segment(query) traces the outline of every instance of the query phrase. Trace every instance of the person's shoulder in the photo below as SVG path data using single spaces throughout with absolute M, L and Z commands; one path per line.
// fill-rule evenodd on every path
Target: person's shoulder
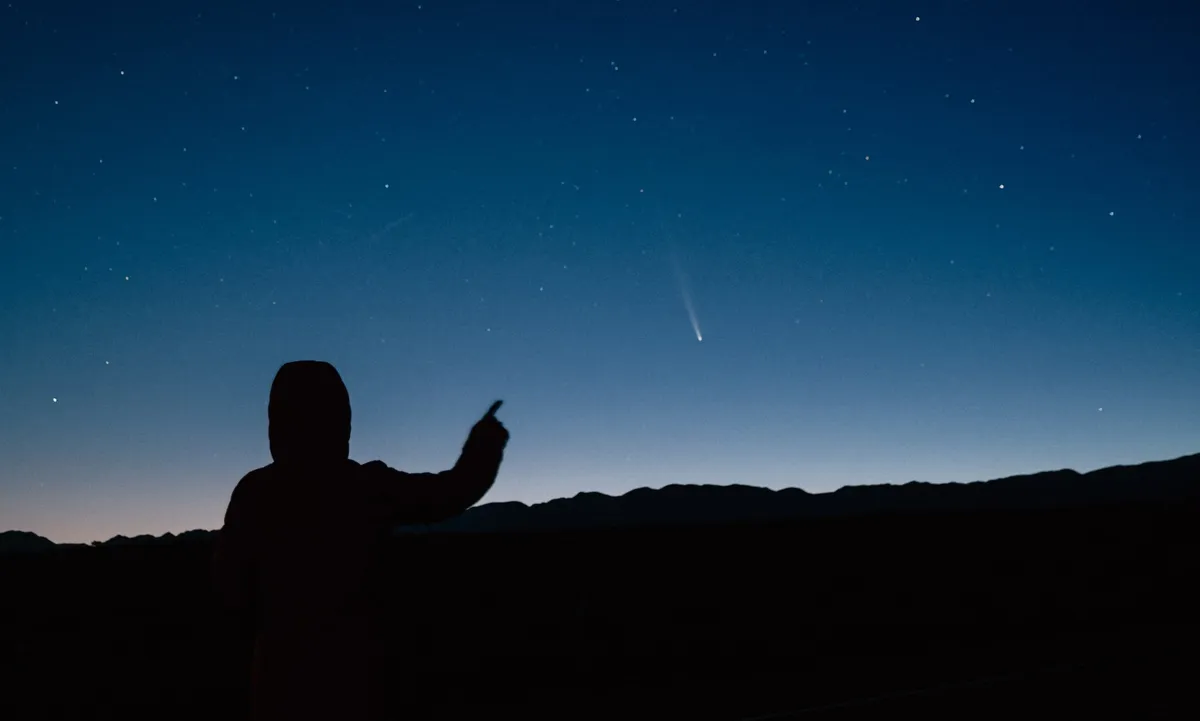
M 273 463 L 251 470 L 244 475 L 239 483 L 254 484 L 256 485 L 267 482 L 273 476 L 277 475 L 278 470 L 277 465 Z
M 369 482 L 382 483 L 392 483 L 410 476 L 406 472 L 390 466 L 382 460 L 373 460 L 368 462 L 360 464 L 356 464 L 360 477 Z
M 243 498 L 257 495 L 265 485 L 269 483 L 271 478 L 277 474 L 273 463 L 269 465 L 254 469 L 243 475 L 234 488 L 233 493 L 234 498 Z

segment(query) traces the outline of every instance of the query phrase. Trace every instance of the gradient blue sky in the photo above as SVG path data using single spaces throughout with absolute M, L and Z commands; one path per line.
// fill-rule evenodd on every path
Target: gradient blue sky
M 17 0 L 0 8 L 0 524 L 67 542 L 218 526 L 234 482 L 268 460 L 265 399 L 278 365 L 301 357 L 333 361 L 349 385 L 355 410 L 352 455 L 412 470 L 442 470 L 453 463 L 470 424 L 498 397 L 513 440 L 491 500 L 539 501 L 592 489 L 610 493 L 677 482 L 742 483 L 823 491 L 854 483 L 975 480 L 1025 472 L 1169 458 L 1200 450 L 1200 140 L 1200 11 L 1191 2 L 851 2 L 562 0 L 555 2 L 194 2 Z M 696 340 L 676 268 L 685 279 L 704 341 Z

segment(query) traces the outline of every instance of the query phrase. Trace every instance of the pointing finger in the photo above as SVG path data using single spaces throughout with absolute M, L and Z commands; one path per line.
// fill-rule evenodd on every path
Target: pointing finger
M 493 403 L 485 414 L 484 418 L 493 417 L 495 414 L 502 405 L 504 400 L 498 400 Z

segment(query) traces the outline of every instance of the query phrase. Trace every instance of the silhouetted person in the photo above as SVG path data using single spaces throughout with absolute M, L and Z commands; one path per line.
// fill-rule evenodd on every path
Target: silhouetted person
M 502 402 L 496 401 L 471 430 L 455 467 L 440 473 L 404 473 L 377 461 L 361 464 L 349 459 L 351 409 L 347 390 L 334 366 L 316 360 L 283 364 L 273 381 L 268 408 L 270 449 L 274 462 L 244 476 L 233 491 L 219 536 L 214 565 L 219 592 L 254 640 L 253 680 L 254 716 L 258 719 L 326 719 L 341 721 L 374 717 L 379 711 L 380 636 L 367 577 L 377 546 L 395 525 L 436 522 L 453 517 L 478 502 L 494 483 L 509 434 L 494 415 Z M 398 575 L 403 567 L 387 570 Z

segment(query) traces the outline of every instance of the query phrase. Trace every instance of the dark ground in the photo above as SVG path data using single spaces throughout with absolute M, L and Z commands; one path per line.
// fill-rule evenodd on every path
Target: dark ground
M 765 526 L 534 534 L 409 536 L 395 539 L 389 567 L 406 571 L 387 593 L 392 605 L 422 612 L 430 622 L 421 628 L 393 629 L 395 711 L 410 718 L 477 718 L 884 719 L 901 713 L 928 718 L 1009 718 L 1026 713 L 1061 719 L 1200 718 L 1196 689 L 1200 548 L 1195 504 L 1082 510 L 864 517 Z M 0 558 L 1 718 L 240 718 L 248 704 L 246 654 L 222 624 L 208 584 L 209 541 L 202 539 L 155 546 L 82 547 Z

